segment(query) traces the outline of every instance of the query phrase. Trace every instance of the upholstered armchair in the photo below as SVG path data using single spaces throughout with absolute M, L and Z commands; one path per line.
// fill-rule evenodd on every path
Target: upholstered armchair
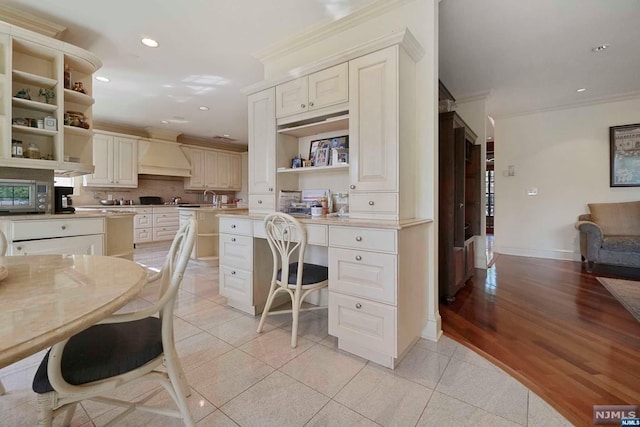
M 587 262 L 587 271 L 591 273 L 595 263 L 615 265 L 640 268 L 640 202 L 622 202 L 618 203 L 607 203 L 589 204 L 590 214 L 579 215 L 576 227 L 580 232 L 580 247 L 582 260 Z

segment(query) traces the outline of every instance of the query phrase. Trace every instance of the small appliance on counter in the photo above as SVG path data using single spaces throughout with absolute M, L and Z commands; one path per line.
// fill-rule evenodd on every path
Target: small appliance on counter
M 141 196 L 139 197 L 140 201 L 140 205 L 164 205 L 162 197 L 156 196 Z
M 56 214 L 69 213 L 75 213 L 75 209 L 72 205 L 72 200 L 70 196 L 73 194 L 73 187 L 54 187 L 54 211 Z

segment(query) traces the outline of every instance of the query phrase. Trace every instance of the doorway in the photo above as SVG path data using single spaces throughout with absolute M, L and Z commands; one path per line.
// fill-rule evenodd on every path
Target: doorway
M 487 265 L 490 266 L 493 261 L 494 222 L 495 202 L 495 180 L 494 157 L 494 142 L 493 138 L 489 137 L 486 144 L 486 157 L 485 180 L 485 206 L 486 228 L 486 251 Z

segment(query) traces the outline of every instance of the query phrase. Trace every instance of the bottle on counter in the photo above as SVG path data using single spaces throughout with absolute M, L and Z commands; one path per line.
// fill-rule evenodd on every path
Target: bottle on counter
M 328 200 L 326 196 L 322 196 L 321 198 L 322 216 L 326 216 L 328 213 Z

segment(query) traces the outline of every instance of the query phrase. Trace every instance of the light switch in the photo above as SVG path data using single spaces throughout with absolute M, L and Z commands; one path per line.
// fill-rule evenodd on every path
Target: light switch
M 531 188 L 527 189 L 527 195 L 530 196 L 537 196 L 538 194 L 538 189 L 536 188 Z

